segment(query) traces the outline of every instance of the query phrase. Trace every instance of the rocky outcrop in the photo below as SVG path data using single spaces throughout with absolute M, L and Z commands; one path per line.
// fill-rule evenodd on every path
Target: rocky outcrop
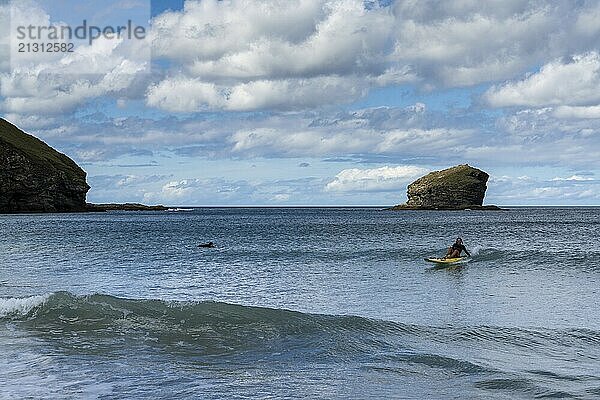
M 86 181 L 86 174 L 75 162 L 65 155 L 60 153 L 33 136 L 27 134 L 5 120 L 0 118 L 0 213 L 29 212 L 63 212 L 86 211 L 86 194 L 90 188 Z
M 408 201 L 404 204 L 393 207 L 394 210 L 412 210 L 416 209 L 443 210 L 482 209 L 500 209 L 495 206 L 482 206 L 487 187 L 486 185 L 489 175 L 483 171 L 465 164 L 443 170 L 432 172 L 410 184 L 407 191 Z
M 65 155 L 60 153 L 33 136 L 27 134 L 5 120 L 0 118 L 0 213 L 49 212 L 93 212 L 116 211 L 164 211 L 169 209 L 161 205 L 155 206 L 149 206 L 135 203 L 117 204 L 94 204 L 86 203 L 86 195 L 90 188 L 86 182 L 86 173 L 75 162 Z
M 131 203 L 117 204 L 113 203 L 107 204 L 94 204 L 88 203 L 87 210 L 93 212 L 118 211 L 166 211 L 170 209 L 162 205 L 158 205 L 150 206 L 137 203 Z

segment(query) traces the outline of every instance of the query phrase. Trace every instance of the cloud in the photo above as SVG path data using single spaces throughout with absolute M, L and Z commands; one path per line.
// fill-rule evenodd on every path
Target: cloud
M 527 176 L 514 177 L 510 176 L 491 176 L 488 185 L 488 192 L 485 197 L 489 203 L 505 205 L 563 205 L 596 204 L 600 201 L 600 192 L 599 187 L 594 180 L 588 181 L 573 180 L 570 178 L 556 178 L 548 180 Z
M 57 116 L 71 113 L 92 100 L 104 97 L 133 96 L 139 82 L 144 80 L 149 68 L 149 47 L 140 41 L 118 39 L 110 40 L 103 37 L 96 40 L 90 46 L 80 45 L 76 46 L 73 52 L 31 52 L 19 53 L 19 57 L 12 56 L 12 71 L 0 68 L 0 110 L 13 115 L 21 114 L 26 118 L 34 118 L 38 116 Z M 60 26 L 51 22 L 50 15 L 35 2 L 31 1 L 11 2 L 11 25 L 36 26 Z
M 447 129 L 442 128 L 432 129 L 399 129 L 381 130 L 360 128 L 352 130 L 333 131 L 320 129 L 308 129 L 293 131 L 289 131 L 285 133 L 273 128 L 259 128 L 248 130 L 240 130 L 234 133 L 228 140 L 232 145 L 231 153 L 255 156 L 271 156 L 275 155 L 289 157 L 365 154 L 414 155 L 429 151 L 433 153 L 464 145 L 467 138 L 473 133 L 469 130 Z
M 186 196 L 192 189 L 189 185 L 188 180 L 183 180 L 179 181 L 172 181 L 165 184 L 162 188 L 161 192 L 162 198 L 173 201 L 181 198 Z
M 467 155 L 481 159 L 487 157 L 491 159 L 497 158 L 507 163 L 538 165 L 550 165 L 575 168 L 574 169 L 599 167 L 600 163 L 600 119 L 573 119 L 557 118 L 552 108 L 527 109 L 508 114 L 498 119 L 495 124 L 496 128 L 505 134 L 495 142 L 488 141 L 465 150 Z
M 135 186 L 151 182 L 155 182 L 158 177 L 156 176 L 147 177 L 147 176 L 130 175 L 126 175 L 121 178 L 116 182 L 116 186 L 120 188 L 125 187 Z
M 322 191 L 323 181 L 318 178 L 308 177 L 304 178 L 281 180 L 268 179 L 260 180 L 248 180 L 242 179 L 236 180 L 221 178 L 198 178 L 190 177 L 183 179 L 166 181 L 161 187 L 148 189 L 140 199 L 147 203 L 159 203 L 173 205 L 243 205 L 260 204 L 264 205 L 285 203 L 292 204 L 310 204 L 312 196 L 317 195 Z
M 490 88 L 484 95 L 485 101 L 493 107 L 523 106 L 530 107 L 563 106 L 580 106 L 600 102 L 600 56 L 596 51 L 575 56 L 571 59 L 565 60 L 561 59 L 553 61 L 543 66 L 539 72 L 530 75 L 522 80 Z M 578 111 L 583 114 L 581 109 L 576 109 L 570 107 L 557 109 L 558 115 L 567 115 L 576 116 Z M 593 109 L 587 109 L 588 115 L 591 111 L 597 113 L 597 106 Z
M 120 174 L 115 175 L 92 175 L 88 177 L 89 181 L 93 183 L 94 189 L 105 190 L 131 188 L 138 187 L 153 183 L 159 183 L 170 177 L 166 175 L 158 175 L 154 174 L 148 175 L 134 175 L 130 174 L 126 175 Z
M 151 31 L 155 56 L 179 62 L 180 68 L 177 74 L 170 76 L 150 87 L 147 93 L 147 105 L 173 112 L 192 112 L 210 109 L 241 111 L 264 109 L 305 109 L 333 103 L 344 103 L 365 95 L 370 80 L 408 82 L 414 78 L 406 68 L 396 69 L 387 67 L 386 55 L 391 49 L 389 38 L 394 25 L 393 17 L 385 7 L 366 8 L 361 0 L 312 1 L 298 0 L 273 2 L 265 1 L 235 0 L 230 2 L 208 0 L 203 2 L 187 1 L 182 11 L 165 13 L 154 18 Z
M 150 87 L 147 93 L 147 105 L 173 112 L 195 112 L 213 109 L 220 109 L 232 111 L 249 111 L 263 109 L 278 109 L 311 108 L 326 103 L 344 103 L 366 94 L 366 86 L 357 78 L 342 78 L 335 76 L 329 76 L 301 79 L 277 80 L 257 80 L 230 86 L 224 86 L 202 81 L 196 78 L 179 77 L 168 78 Z
M 600 118 L 600 104 L 595 106 L 562 106 L 556 107 L 553 111 L 553 115 L 558 118 L 567 119 L 596 119 Z
M 597 191 L 592 190 L 589 188 L 580 187 L 572 188 L 542 186 L 534 188 L 529 192 L 524 193 L 521 197 L 524 198 L 528 198 L 537 201 L 548 201 L 546 200 L 558 201 L 555 199 L 560 199 L 559 201 L 564 203 L 565 201 L 569 202 L 583 200 L 597 200 L 600 198 Z
M 148 89 L 147 98 L 147 104 L 151 106 L 158 107 L 168 111 L 189 112 L 200 111 L 207 106 L 211 106 L 219 108 L 225 106 L 225 94 L 221 95 L 217 87 L 213 84 L 183 77 L 175 78 L 164 80 Z
M 0 94 L 6 99 L 0 104 L 0 108 L 8 113 L 23 114 L 36 114 L 57 115 L 74 110 L 89 100 L 103 96 L 116 95 L 129 88 L 136 79 L 136 74 L 142 72 L 146 66 L 140 64 L 136 64 L 127 60 L 121 60 L 108 73 L 92 78 L 77 78 L 72 75 L 47 75 L 41 71 L 14 72 L 10 75 L 0 76 Z
M 572 68 L 556 58 L 578 53 L 573 64 L 586 64 L 582 60 L 600 39 L 600 29 L 595 28 L 593 16 L 600 15 L 600 6 L 592 2 L 511 0 L 482 3 L 468 0 L 449 5 L 434 1 L 399 0 L 389 3 L 358 0 L 299 0 L 281 1 L 251 0 L 188 0 L 181 11 L 168 11 L 153 17 L 149 34 L 155 59 L 153 76 L 144 74 L 149 66 L 140 59 L 131 59 L 132 47 L 140 44 L 99 40 L 90 48 L 11 74 L 4 74 L 1 82 L 4 112 L 47 115 L 70 113 L 95 99 L 110 98 L 122 107 L 124 98 L 144 98 L 147 106 L 169 112 L 195 113 L 209 111 L 302 110 L 347 103 L 363 97 L 373 88 L 410 83 L 424 89 L 471 86 L 515 77 L 541 64 L 548 64 L 544 74 Z M 521 90 L 517 82 L 499 86 L 489 93 L 489 102 L 495 106 L 515 103 L 532 105 L 557 100 L 531 89 L 523 101 L 512 95 L 511 89 Z M 43 25 L 48 23 L 48 14 L 24 1 L 19 7 L 20 15 Z M 86 72 L 99 75 L 92 79 L 79 75 L 78 79 L 51 79 L 47 75 L 58 71 Z M 595 89 L 584 92 L 581 86 L 581 97 L 574 106 L 582 105 Z
M 428 172 L 427 169 L 415 166 L 406 165 L 393 167 L 388 166 L 372 169 L 346 169 L 337 174 L 333 180 L 326 185 L 325 190 L 331 192 L 368 192 L 391 191 L 399 191 L 404 190 L 409 182 Z
M 556 32 L 556 27 L 552 25 L 561 19 L 557 12 L 560 6 L 550 7 L 544 1 L 535 5 L 521 1 L 506 2 L 501 5 L 497 3 L 491 6 L 469 1 L 461 2 L 455 6 L 442 5 L 438 2 L 428 1 L 399 1 L 393 5 L 397 21 L 397 28 L 395 48 L 392 58 L 400 62 L 411 63 L 428 84 L 447 86 L 467 86 L 495 79 L 502 79 L 522 70 L 551 46 L 548 40 L 540 40 L 545 33 Z
M 275 194 L 277 195 L 273 196 L 272 200 L 278 202 L 285 202 L 289 200 L 290 199 L 290 195 L 285 193 L 281 193 L 279 194 Z
M 172 179 L 172 176 L 159 174 L 137 175 L 130 174 L 102 175 L 98 175 L 92 174 L 88 176 L 88 182 L 92 188 L 88 195 L 88 201 L 95 202 L 142 202 L 146 192 L 151 190 L 158 189 L 163 185 L 166 180 Z
M 10 9 L 10 2 L 0 2 L 0 73 L 9 71 L 10 69 Z
M 151 32 L 155 56 L 173 61 L 172 73 L 147 91 L 147 105 L 173 112 L 193 112 L 208 109 L 242 110 L 275 109 L 303 109 L 355 100 L 374 87 L 412 83 L 428 90 L 439 87 L 459 87 L 512 78 L 542 63 L 565 54 L 578 54 L 593 48 L 600 37 L 600 30 L 594 28 L 588 15 L 600 14 L 600 7 L 591 3 L 573 4 L 568 0 L 533 2 L 518 0 L 482 4 L 474 1 L 465 1 L 452 5 L 431 1 L 398 0 L 387 6 L 356 0 L 285 1 L 281 2 L 238 0 L 228 1 L 186 1 L 184 10 L 165 13 L 154 18 Z M 168 88 L 182 88 L 172 93 Z
M 32 128 L 24 128 L 79 161 L 98 162 L 119 159 L 127 155 L 139 159 L 111 162 L 120 165 L 132 164 L 147 165 L 150 157 L 164 168 L 170 168 L 169 156 L 184 160 L 195 159 L 248 159 L 256 157 L 271 159 L 301 158 L 315 166 L 316 159 L 325 159 L 343 163 L 366 162 L 381 164 L 451 165 L 466 162 L 484 166 L 558 165 L 575 169 L 598 166 L 600 158 L 599 136 L 600 119 L 558 119 L 551 108 L 523 110 L 496 116 L 470 111 L 453 115 L 429 109 L 422 102 L 405 107 L 379 107 L 345 111 L 329 110 L 295 113 L 229 114 L 226 118 L 200 114 L 179 118 L 167 117 L 155 118 L 99 116 L 97 121 L 86 119 L 55 120 L 23 119 L 23 123 L 32 123 Z
M 573 175 L 571 176 L 566 178 L 558 177 L 553 178 L 552 181 L 574 181 L 578 182 L 579 181 L 594 181 L 594 179 L 589 177 L 585 177 L 577 175 Z
M 155 18 L 152 23 L 155 55 L 181 61 L 191 76 L 202 77 L 213 80 L 260 80 L 282 78 L 304 78 L 321 75 L 347 75 L 362 71 L 368 74 L 373 71 L 379 71 L 386 51 L 389 46 L 388 39 L 394 24 L 394 18 L 385 8 L 375 7 L 367 10 L 362 1 L 354 0 L 319 1 L 294 0 L 288 1 L 270 1 L 236 0 L 229 2 L 210 0 L 201 2 L 187 1 L 183 11 L 166 13 Z

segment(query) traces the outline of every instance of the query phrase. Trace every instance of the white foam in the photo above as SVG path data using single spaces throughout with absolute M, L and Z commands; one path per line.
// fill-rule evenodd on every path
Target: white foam
M 45 295 L 39 295 L 23 298 L 0 298 L 0 318 L 2 318 L 12 314 L 16 314 L 25 315 L 34 308 L 44 303 L 51 295 L 47 294 Z
M 478 255 L 481 251 L 485 249 L 483 246 L 479 245 L 476 245 L 470 250 L 469 251 L 472 256 L 474 256 Z

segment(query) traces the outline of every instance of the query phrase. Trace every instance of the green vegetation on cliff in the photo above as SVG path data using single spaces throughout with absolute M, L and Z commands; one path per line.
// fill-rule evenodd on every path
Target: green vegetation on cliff
M 82 211 L 86 209 L 85 199 L 89 187 L 86 181 L 86 173 L 73 161 L 65 155 L 58 152 L 40 140 L 24 132 L 4 119 L 0 119 L 0 212 L 55 212 Z
M 24 132 L 4 119 L 0 118 L 0 146 L 11 146 L 42 166 L 51 169 L 60 169 L 68 173 L 73 177 L 79 179 L 83 170 L 70 158 L 54 149 L 35 137 Z M 83 176 L 85 180 L 85 172 Z

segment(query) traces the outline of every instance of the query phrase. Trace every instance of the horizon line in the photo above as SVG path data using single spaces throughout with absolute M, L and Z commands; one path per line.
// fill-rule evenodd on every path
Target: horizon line
M 165 207 L 172 208 L 390 208 L 395 206 L 385 205 L 168 205 L 158 204 Z M 567 207 L 571 208 L 600 207 L 600 204 L 593 205 L 563 205 L 560 204 L 556 205 L 496 205 L 501 208 L 506 207 L 533 208 L 548 207 L 558 208 L 563 207 Z

